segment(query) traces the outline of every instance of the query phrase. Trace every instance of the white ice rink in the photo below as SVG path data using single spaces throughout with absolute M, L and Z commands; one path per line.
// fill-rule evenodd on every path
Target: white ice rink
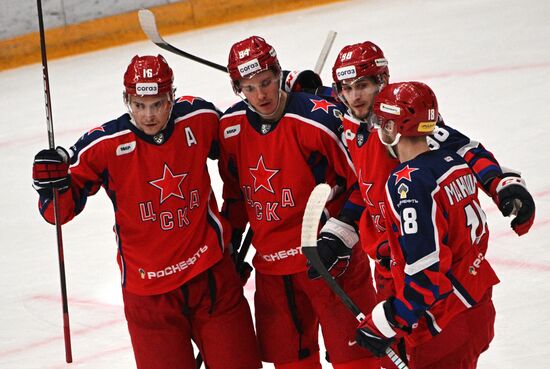
M 313 68 L 329 28 L 337 31 L 338 35 L 322 75 L 326 85 L 331 80 L 329 72 L 339 50 L 345 45 L 371 39 L 384 50 L 389 61 L 392 81 L 419 80 L 428 83 L 437 94 L 441 111 L 447 123 L 483 143 L 505 166 L 521 170 L 537 205 L 536 221 L 529 234 L 519 238 L 509 228 L 509 219 L 504 219 L 490 201 L 484 201 L 492 234 L 488 256 L 502 281 L 495 289 L 494 298 L 497 311 L 496 336 L 489 350 L 481 358 L 478 368 L 550 368 L 550 241 L 550 153 L 546 145 L 550 123 L 550 2 L 541 0 L 452 0 L 447 1 L 371 0 L 353 1 L 166 37 L 169 41 L 185 50 L 225 65 L 230 44 L 253 34 L 264 36 L 277 50 L 284 69 Z M 114 237 L 111 230 L 114 220 L 112 206 L 103 191 L 91 199 L 81 215 L 63 228 L 74 363 L 65 365 L 55 230 L 41 219 L 36 206 L 37 195 L 31 187 L 31 166 L 34 153 L 48 145 L 46 130 L 41 66 L 37 64 L 0 73 L 0 161 L 1 165 L 0 278 L 0 369 L 136 368 L 123 315 Z M 232 93 L 228 77 L 222 73 L 163 51 L 149 41 L 49 62 L 49 69 L 56 143 L 68 148 L 84 132 L 122 114 L 122 75 L 133 54 L 164 53 L 175 72 L 178 93 L 195 95 L 213 101 L 223 110 L 237 99 Z M 246 295 L 252 296 L 252 286 L 249 282 Z M 220 182 L 216 179 L 215 190 L 220 190 Z

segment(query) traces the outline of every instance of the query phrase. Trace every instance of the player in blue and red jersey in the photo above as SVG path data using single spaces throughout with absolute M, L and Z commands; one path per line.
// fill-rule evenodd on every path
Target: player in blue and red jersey
M 53 188 L 58 190 L 61 223 L 67 223 L 83 210 L 89 196 L 95 195 L 102 186 L 113 203 L 115 214 L 114 230 L 118 249 L 117 260 L 120 267 L 125 312 L 138 369 L 188 369 L 196 366 L 191 341 L 197 344 L 208 367 L 212 369 L 243 368 L 255 369 L 261 367 L 249 306 L 243 295 L 242 286 L 227 249 L 231 231 L 227 223 L 219 214 L 206 165 L 207 158 L 217 159 L 219 152 L 218 138 L 219 112 L 212 104 L 196 97 L 187 96 L 174 100 L 173 72 L 163 56 L 134 56 L 124 75 L 124 100 L 129 112 L 87 132 L 70 148 L 71 154 L 61 148 L 40 151 L 35 157 L 33 168 L 34 187 L 40 195 L 39 206 L 42 216 L 50 223 L 54 222 L 52 199 Z
M 357 342 L 379 356 L 383 356 L 387 347 L 398 337 L 405 337 L 411 368 L 448 369 L 475 368 L 480 354 L 487 349 L 494 335 L 495 310 L 491 299 L 492 286 L 500 282 L 485 257 L 489 234 L 484 213 L 479 203 L 477 179 L 465 160 L 453 150 L 430 150 L 426 137 L 435 130 L 438 113 L 437 100 L 432 90 L 425 84 L 418 82 L 388 84 L 374 99 L 373 114 L 381 141 L 392 147 L 400 163 L 391 173 L 386 183 L 386 225 L 391 253 L 391 273 L 395 281 L 395 296 L 379 303 L 359 326 L 357 333 Z
M 360 233 L 362 247 L 373 259 L 379 261 L 375 269 L 375 276 L 379 298 L 384 299 L 393 293 L 392 281 L 388 268 L 388 250 L 385 232 L 387 228 L 385 224 L 386 212 L 384 205 L 384 184 L 390 171 L 399 163 L 393 152 L 381 142 L 376 134 L 371 134 L 372 126 L 369 120 L 375 95 L 389 82 L 388 63 L 382 50 L 371 41 L 345 46 L 340 52 L 333 67 L 334 90 L 348 109 L 343 123 L 344 128 L 343 139 L 351 155 L 356 171 L 363 202 L 348 207 L 345 212 L 348 219 L 360 219 Z M 506 216 L 518 212 L 511 224 L 518 236 L 527 233 L 533 222 L 535 214 L 535 204 L 522 178 L 517 174 L 503 171 L 494 156 L 479 143 L 471 140 L 461 133 L 445 124 L 440 116 L 437 116 L 438 123 L 433 133 L 427 137 L 431 149 L 446 148 L 454 151 L 464 158 L 477 177 L 478 183 L 485 192 L 491 196 L 501 211 Z M 326 259 L 328 268 L 339 256 L 342 249 L 336 242 L 324 241 L 319 244 L 319 251 Z
M 336 369 L 379 368 L 379 360 L 356 344 L 354 334 L 356 322 L 322 280 L 310 280 L 307 275 L 306 258 L 301 254 L 300 241 L 302 218 L 307 200 L 313 188 L 320 183 L 329 183 L 333 188 L 333 199 L 327 206 L 327 227 L 344 239 L 348 250 L 359 240 L 355 228 L 334 218 L 356 180 L 352 163 L 340 139 L 341 111 L 333 104 L 316 96 L 300 92 L 288 92 L 281 89 L 282 71 L 274 49 L 262 38 L 253 36 L 233 45 L 230 51 L 228 67 L 234 90 L 243 100 L 227 110 L 221 118 L 220 140 L 221 148 L 220 171 L 224 179 L 224 200 L 223 213 L 230 221 L 235 229 L 243 230 L 248 221 L 254 235 L 251 244 L 257 249 L 253 261 L 256 273 L 255 311 L 257 332 L 263 361 L 274 362 L 276 369 L 320 369 L 318 330 L 320 324 L 331 363 Z M 356 247 L 357 253 L 347 271 L 339 280 L 347 292 L 365 309 L 373 308 L 375 302 L 374 290 L 367 257 Z

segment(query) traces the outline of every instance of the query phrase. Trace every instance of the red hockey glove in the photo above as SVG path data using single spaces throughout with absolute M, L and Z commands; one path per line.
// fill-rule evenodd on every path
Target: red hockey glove
M 48 149 L 42 150 L 34 157 L 33 168 L 33 187 L 42 197 L 53 198 L 53 189 L 57 189 L 64 193 L 69 187 L 70 183 L 69 164 L 69 153 L 63 147 L 58 147 L 55 149 Z
M 512 229 L 520 236 L 528 232 L 533 223 L 535 215 L 535 204 L 533 199 L 527 188 L 524 180 L 518 175 L 514 173 L 504 173 L 503 175 L 494 179 L 490 186 L 490 192 L 501 213 L 505 216 L 515 215 L 515 217 L 511 222 Z
M 351 256 L 353 246 L 359 241 L 359 237 L 355 229 L 352 225 L 348 224 L 333 217 L 328 220 L 321 230 L 317 243 L 317 248 L 320 258 L 324 265 L 331 274 L 335 278 L 343 274 L 348 267 Z M 320 277 L 319 273 L 310 265 L 307 273 L 310 279 L 315 279 Z
M 356 331 L 356 340 L 359 345 L 366 348 L 376 356 L 381 357 L 386 356 L 386 349 L 391 346 L 395 339 L 410 333 L 410 329 L 400 325 L 396 322 L 392 310 L 391 299 L 378 303 L 373 309 L 371 313 L 359 325 Z

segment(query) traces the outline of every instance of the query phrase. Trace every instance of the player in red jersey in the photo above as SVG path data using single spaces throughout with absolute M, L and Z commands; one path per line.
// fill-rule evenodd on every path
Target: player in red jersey
M 462 157 L 455 152 L 443 149 L 430 151 L 426 137 L 435 130 L 438 113 L 437 100 L 432 90 L 425 84 L 418 82 L 388 84 L 375 98 L 373 110 L 382 142 L 392 147 L 401 164 L 392 170 L 386 185 L 386 223 L 392 258 L 391 272 L 395 282 L 396 296 L 379 303 L 360 325 L 357 332 L 357 342 L 379 356 L 385 355 L 386 348 L 398 337 L 406 337 L 410 368 L 449 369 L 474 369 L 480 354 L 487 349 L 494 335 L 495 310 L 491 298 L 492 286 L 500 282 L 485 257 L 489 233 L 486 222 L 486 216 L 479 204 L 477 179 Z
M 254 235 L 252 243 L 256 250 L 253 260 L 256 276 L 255 310 L 257 331 L 263 361 L 274 362 L 276 369 L 321 369 L 318 341 L 318 329 L 320 324 L 330 361 L 335 369 L 379 368 L 379 360 L 356 345 L 354 331 L 356 322 L 322 280 L 310 280 L 307 275 L 306 258 L 301 254 L 300 241 L 302 217 L 308 197 L 317 183 L 328 183 L 334 188 L 333 199 L 327 206 L 327 227 L 345 240 L 345 247 L 349 253 L 343 263 L 345 268 L 352 246 L 359 240 L 355 228 L 335 219 L 347 192 L 356 182 L 353 166 L 339 138 L 342 114 L 335 105 L 314 95 L 299 92 L 283 91 L 281 87 L 281 69 L 274 49 L 262 38 L 254 36 L 234 44 L 230 51 L 228 67 L 234 90 L 243 100 L 227 110 L 221 118 L 220 141 L 222 149 L 220 163 L 225 186 L 223 213 L 236 229 L 242 230 L 249 223 Z M 339 280 L 347 292 L 365 309 L 371 309 L 375 303 L 374 289 L 366 255 L 359 251 L 350 264 L 347 271 Z
M 39 206 L 41 214 L 48 222 L 53 223 L 52 189 L 59 189 L 60 219 L 65 224 L 82 211 L 88 198 L 103 187 L 113 204 L 115 212 L 115 232 L 118 250 L 117 260 L 120 267 L 125 312 L 137 366 L 141 369 L 187 369 L 196 367 L 191 341 L 195 342 L 209 368 L 259 369 L 261 365 L 249 307 L 242 290 L 242 284 L 237 274 L 226 246 L 230 238 L 230 227 L 219 214 L 206 165 L 207 158 L 217 159 L 219 151 L 218 141 L 219 113 L 212 104 L 196 97 L 186 96 L 174 100 L 173 72 L 163 57 L 159 56 L 134 56 L 124 75 L 124 100 L 129 112 L 87 132 L 70 148 L 71 154 L 61 148 L 40 151 L 35 157 L 33 167 L 33 185 L 40 195 Z
M 350 219 L 360 218 L 360 234 L 362 246 L 373 259 L 379 261 L 375 269 L 375 277 L 380 300 L 392 294 L 392 282 L 388 268 L 388 249 L 385 233 L 386 227 L 385 222 L 387 210 L 384 205 L 384 184 L 390 171 L 399 163 L 392 151 L 382 144 L 376 134 L 371 134 L 372 126 L 369 119 L 374 99 L 377 94 L 389 81 L 388 63 L 381 49 L 369 40 L 362 43 L 345 46 L 340 52 L 333 67 L 334 90 L 348 109 L 343 123 L 344 127 L 343 138 L 348 148 L 357 172 L 358 182 L 363 199 L 362 207 L 350 208 L 347 214 Z M 491 196 L 501 211 L 506 216 L 518 212 L 511 224 L 515 232 L 519 235 L 526 233 L 532 225 L 535 214 L 535 204 L 526 187 L 524 180 L 517 174 L 503 171 L 494 156 L 481 145 L 445 124 L 439 115 L 437 126 L 428 139 L 431 148 L 447 148 L 456 152 L 463 157 L 474 172 L 482 189 Z M 339 256 L 333 245 L 320 244 L 320 253 L 326 254 L 327 266 Z

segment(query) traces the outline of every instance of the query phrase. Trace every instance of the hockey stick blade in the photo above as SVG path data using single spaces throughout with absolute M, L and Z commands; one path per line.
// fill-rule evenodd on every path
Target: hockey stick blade
M 209 61 L 186 52 L 170 44 L 162 38 L 158 30 L 154 14 L 149 9 L 142 9 L 138 11 L 138 16 L 141 28 L 148 38 L 159 47 L 165 50 L 178 55 L 197 62 L 210 67 L 227 73 L 228 71 L 226 67 L 216 63 Z
M 314 72 L 319 75 L 320 75 L 333 44 L 336 36 L 337 32 L 331 30 L 328 34 L 323 47 L 317 60 L 316 64 L 314 68 Z
M 331 192 L 330 186 L 326 184 L 320 184 L 315 187 L 310 196 L 307 203 L 303 218 L 301 240 L 302 244 L 301 246 L 302 252 L 332 290 L 342 301 L 347 308 L 354 314 L 356 319 L 361 323 L 365 318 L 365 316 L 353 301 L 330 274 L 320 259 L 317 250 L 317 233 L 320 219 L 327 201 Z M 408 369 L 408 367 L 396 353 L 389 347 L 386 350 L 386 354 L 392 361 L 398 369 Z

